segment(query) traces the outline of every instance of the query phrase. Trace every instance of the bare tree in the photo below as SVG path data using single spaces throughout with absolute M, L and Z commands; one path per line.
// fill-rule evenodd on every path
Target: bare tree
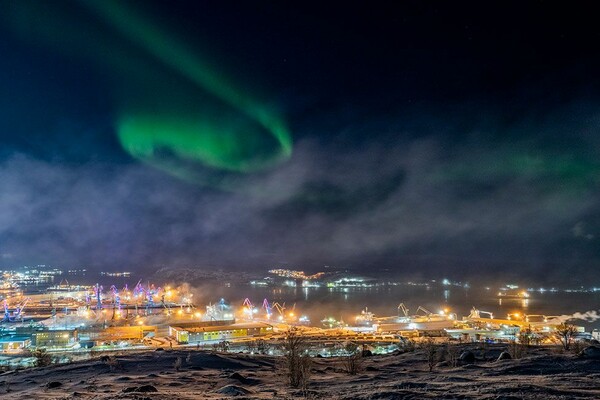
M 254 353 L 256 350 L 256 344 L 255 342 L 251 340 L 246 343 L 245 350 L 251 353 Z
M 284 342 L 285 360 L 286 368 L 290 386 L 296 388 L 301 388 L 306 391 L 310 378 L 310 373 L 312 362 L 311 358 L 307 353 L 308 344 L 306 338 L 300 334 L 297 330 L 292 328 L 288 331 Z
M 261 354 L 266 354 L 270 350 L 270 346 L 268 342 L 267 341 L 263 339 L 260 339 L 256 341 L 256 347 L 257 351 Z
M 183 362 L 181 357 L 177 357 L 174 363 L 174 368 L 176 372 L 179 372 L 181 369 Z
M 531 345 L 533 341 L 534 336 L 532 331 L 530 327 L 529 327 L 519 333 L 519 342 L 524 345 L 527 346 Z
M 519 342 L 515 340 L 511 340 L 509 343 L 507 350 L 510 355 L 512 359 L 520 359 L 526 354 L 527 346 L 521 342 Z
M 35 358 L 35 366 L 38 367 L 42 367 L 50 365 L 52 362 L 52 356 L 47 351 L 45 348 L 36 348 L 36 349 L 32 351 L 31 355 Z
M 572 343 L 577 330 L 575 326 L 567 323 L 562 323 L 556 327 L 554 334 L 561 343 L 564 350 L 569 350 Z
M 402 343 L 399 346 L 402 351 L 407 352 L 411 352 L 415 351 L 416 347 L 415 341 L 410 339 L 400 342 Z
M 347 354 L 342 360 L 343 369 L 350 375 L 355 375 L 363 370 L 363 360 L 362 351 L 360 351 L 358 346 L 354 343 L 349 343 L 345 346 L 345 350 Z
M 445 361 L 447 361 L 449 366 L 453 367 L 457 367 L 458 365 L 459 358 L 460 354 L 460 348 L 456 344 L 448 342 L 445 347 L 445 352 L 444 357 Z
M 438 349 L 433 339 L 429 337 L 422 342 L 421 346 L 425 353 L 427 363 L 428 363 L 429 372 L 432 372 L 435 366 L 438 361 Z
M 220 341 L 222 342 L 214 343 L 213 345 L 213 349 L 216 351 L 228 352 L 230 346 L 230 342 L 228 341 Z
M 116 357 L 109 357 L 105 363 L 105 364 L 109 366 L 109 368 L 111 371 L 122 370 L 123 368 L 119 361 Z
M 572 343 L 570 350 L 574 353 L 576 354 L 580 354 L 583 350 L 590 346 L 590 344 L 586 342 L 574 340 Z

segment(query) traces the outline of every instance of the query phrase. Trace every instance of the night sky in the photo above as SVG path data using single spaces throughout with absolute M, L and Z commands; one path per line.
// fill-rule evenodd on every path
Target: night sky
M 153 271 L 162 266 L 259 270 L 280 266 L 312 270 L 328 265 L 372 274 L 377 270 L 391 270 L 407 276 L 471 278 L 528 278 L 551 282 L 600 283 L 600 25 L 593 1 L 556 4 L 549 2 L 366 2 L 361 5 L 268 1 L 50 1 L 4 0 L 0 7 L 0 267 L 43 264 L 104 270 Z

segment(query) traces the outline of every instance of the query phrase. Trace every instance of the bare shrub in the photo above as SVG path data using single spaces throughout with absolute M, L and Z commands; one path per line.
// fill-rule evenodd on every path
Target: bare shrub
M 35 359 L 34 365 L 37 367 L 41 367 L 48 366 L 52 364 L 52 357 L 47 351 L 45 348 L 37 348 L 31 352 L 31 354 Z
M 479 348 L 481 351 L 482 358 L 485 359 L 487 354 L 489 350 L 489 344 L 485 338 L 479 342 Z
M 306 338 L 299 333 L 296 329 L 290 329 L 287 333 L 284 343 L 285 359 L 286 372 L 288 377 L 290 386 L 294 388 L 300 388 L 306 392 L 310 378 L 310 374 L 312 363 L 310 356 L 307 353 L 308 344 Z
M 584 349 L 590 346 L 590 344 L 581 340 L 573 340 L 572 342 L 571 349 L 570 349 L 573 353 L 577 354 L 581 353 Z
M 256 350 L 256 345 L 254 341 L 250 341 L 246 343 L 245 350 L 251 353 L 254 353 Z
M 122 370 L 122 367 L 120 363 L 116 357 L 109 357 L 105 362 L 109 367 L 110 371 Z
M 460 353 L 460 347 L 455 344 L 451 343 L 447 343 L 444 350 L 444 357 L 445 361 L 447 361 L 449 366 L 453 367 L 457 367 L 458 365 Z
M 507 350 L 510 355 L 512 359 L 519 359 L 526 355 L 528 346 L 524 344 L 516 341 L 517 340 L 512 340 L 509 344 Z
M 213 344 L 213 349 L 216 351 L 226 352 L 228 351 L 230 346 L 230 342 L 228 341 L 221 341 L 221 342 Z
M 520 330 L 519 337 L 519 342 L 524 345 L 527 346 L 531 345 L 533 342 L 533 334 L 530 328 L 525 329 L 527 330 L 521 331 Z
M 270 345 L 267 341 L 263 339 L 260 339 L 256 341 L 256 347 L 257 351 L 261 354 L 265 354 L 269 351 L 271 346 Z
M 570 324 L 562 323 L 556 327 L 556 329 L 554 333 L 556 338 L 560 341 L 565 351 L 568 351 L 570 348 L 577 330 L 575 326 Z
M 174 363 L 174 368 L 176 372 L 179 372 L 181 369 L 183 362 L 181 357 L 177 357 Z
M 401 341 L 398 345 L 399 349 L 403 351 L 404 352 L 411 352 L 415 351 L 416 347 L 417 347 L 415 341 L 410 339 L 409 339 Z

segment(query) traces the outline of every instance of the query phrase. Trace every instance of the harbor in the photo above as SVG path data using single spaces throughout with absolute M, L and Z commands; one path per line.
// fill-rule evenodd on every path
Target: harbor
M 337 318 L 325 314 L 311 319 L 303 308 L 308 305 L 312 317 L 320 310 L 309 302 L 284 301 L 284 291 L 273 290 L 278 296 L 278 301 L 268 299 L 256 300 L 247 297 L 240 301 L 219 298 L 207 304 L 199 304 L 188 285 L 175 286 L 139 281 L 130 287 L 127 283 L 119 289 L 116 285 L 73 285 L 63 279 L 58 283 L 28 294 L 27 287 L 6 281 L 2 295 L 4 313 L 0 328 L 0 351 L 4 357 L 0 361 L 6 366 L 32 361 L 28 354 L 35 349 L 44 349 L 54 354 L 69 354 L 81 357 L 91 352 L 104 351 L 131 351 L 166 348 L 220 348 L 243 352 L 256 347 L 256 342 L 266 343 L 271 353 L 277 352 L 278 345 L 290 330 L 297 330 L 310 341 L 312 353 L 322 356 L 336 355 L 350 342 L 377 354 L 390 352 L 410 341 L 418 342 L 430 338 L 438 342 L 480 342 L 497 343 L 524 342 L 537 345 L 555 345 L 557 341 L 556 329 L 568 322 L 573 323 L 576 330 L 572 340 L 590 341 L 599 339 L 597 329 L 590 329 L 565 316 L 528 312 L 514 312 L 501 315 L 474 307 L 465 315 L 460 315 L 446 302 L 434 311 L 417 304 L 409 306 L 404 302 L 389 308 L 390 314 L 378 315 L 367 305 L 353 315 Z M 522 291 L 515 297 L 505 294 L 498 301 L 530 302 L 534 297 L 528 292 Z M 319 290 L 303 288 L 299 290 Z

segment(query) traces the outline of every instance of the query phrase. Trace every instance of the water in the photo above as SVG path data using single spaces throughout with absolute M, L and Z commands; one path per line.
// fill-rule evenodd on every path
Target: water
M 469 314 L 472 307 L 493 313 L 495 317 L 504 318 L 510 313 L 550 315 L 570 315 L 576 312 L 600 310 L 600 292 L 529 292 L 530 299 L 501 299 L 497 298 L 498 288 L 488 288 L 475 286 L 466 288 L 454 285 L 414 285 L 380 286 L 368 288 L 339 288 L 269 287 L 238 284 L 225 285 L 221 283 L 192 288 L 193 302 L 203 309 L 205 304 L 218 302 L 222 298 L 234 306 L 241 307 L 245 298 L 249 298 L 256 307 L 260 308 L 265 298 L 271 303 L 277 302 L 286 306 L 286 310 L 290 311 L 295 304 L 297 314 L 306 315 L 310 318 L 312 325 L 319 326 L 322 319 L 329 317 L 350 322 L 366 307 L 378 317 L 398 315 L 398 304 L 403 303 L 409 308 L 411 316 L 416 313 L 419 305 L 435 313 L 445 309 L 457 314 L 459 319 Z M 99 281 L 106 292 L 112 283 L 120 288 L 128 284 L 131 290 L 137 284 L 137 279 L 101 277 L 92 283 Z M 584 326 L 588 329 L 600 329 L 600 320 L 594 322 L 574 320 L 573 323 Z M 74 277 L 68 280 L 74 284 L 90 284 L 90 277 L 77 279 Z
M 210 289 L 210 293 L 199 291 L 194 296 L 196 302 L 200 304 L 218 301 L 221 297 L 236 305 L 241 305 L 245 297 L 250 299 L 256 307 L 260 307 L 265 297 L 271 302 L 285 303 L 288 310 L 296 303 L 296 311 L 309 317 L 314 325 L 318 325 L 320 320 L 326 317 L 341 318 L 347 322 L 351 320 L 366 307 L 377 316 L 389 316 L 398 315 L 398 305 L 403 302 L 410 310 L 411 315 L 416 313 L 419 305 L 435 313 L 446 308 L 460 317 L 468 315 L 472 307 L 491 312 L 498 318 L 504 318 L 510 313 L 553 315 L 569 315 L 574 313 L 600 309 L 600 292 L 530 292 L 530 299 L 497 299 L 497 289 L 486 289 L 437 286 L 416 286 L 406 285 L 364 288 L 324 288 L 260 287 L 248 285 L 234 285 L 230 287 L 222 286 Z M 592 323 L 579 320 L 573 322 L 589 329 L 600 328 L 600 320 Z

